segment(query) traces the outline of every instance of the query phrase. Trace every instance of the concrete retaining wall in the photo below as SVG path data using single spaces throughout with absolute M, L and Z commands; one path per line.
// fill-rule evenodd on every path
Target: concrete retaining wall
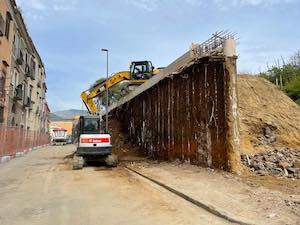
M 169 75 L 133 98 L 113 109 L 110 113 L 123 124 L 124 132 L 126 132 L 132 142 L 142 147 L 149 155 L 159 159 L 168 160 L 178 159 L 198 165 L 217 168 L 226 170 L 237 171 L 239 160 L 239 140 L 237 122 L 236 71 L 236 57 L 214 56 L 203 57 L 191 63 L 178 73 Z

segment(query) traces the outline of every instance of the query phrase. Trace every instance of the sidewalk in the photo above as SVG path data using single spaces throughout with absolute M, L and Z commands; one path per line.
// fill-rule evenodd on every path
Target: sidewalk
M 0 163 L 6 162 L 15 157 L 19 157 L 36 148 L 45 146 L 50 143 L 50 138 L 49 134 L 37 131 L 25 130 L 20 127 L 16 127 L 6 126 L 0 123 Z

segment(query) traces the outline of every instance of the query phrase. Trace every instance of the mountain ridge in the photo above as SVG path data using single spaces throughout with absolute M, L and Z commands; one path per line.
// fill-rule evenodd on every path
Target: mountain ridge
M 85 110 L 73 109 L 67 109 L 69 110 L 64 110 L 53 112 L 49 114 L 49 120 L 54 121 L 61 120 L 72 119 L 76 116 L 81 115 L 86 115 L 89 113 Z

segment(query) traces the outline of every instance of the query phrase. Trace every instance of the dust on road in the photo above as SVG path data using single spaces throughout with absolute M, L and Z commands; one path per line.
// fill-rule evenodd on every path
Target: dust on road
M 85 224 L 123 224 L 152 224 L 226 224 L 227 222 L 178 198 L 167 192 L 143 182 L 120 167 L 112 169 L 107 169 L 103 167 L 88 167 L 78 171 L 72 171 L 69 157 L 75 149 L 74 145 L 49 147 L 30 153 L 24 157 L 16 159 L 6 164 L 0 165 L 0 200 L 1 204 L 0 211 L 0 224 L 23 225 L 46 224 Z

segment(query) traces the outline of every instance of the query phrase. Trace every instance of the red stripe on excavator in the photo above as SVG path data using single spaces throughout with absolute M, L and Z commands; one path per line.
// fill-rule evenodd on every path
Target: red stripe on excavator
M 80 141 L 80 143 L 109 143 L 110 141 L 110 139 L 108 138 L 81 138 Z

